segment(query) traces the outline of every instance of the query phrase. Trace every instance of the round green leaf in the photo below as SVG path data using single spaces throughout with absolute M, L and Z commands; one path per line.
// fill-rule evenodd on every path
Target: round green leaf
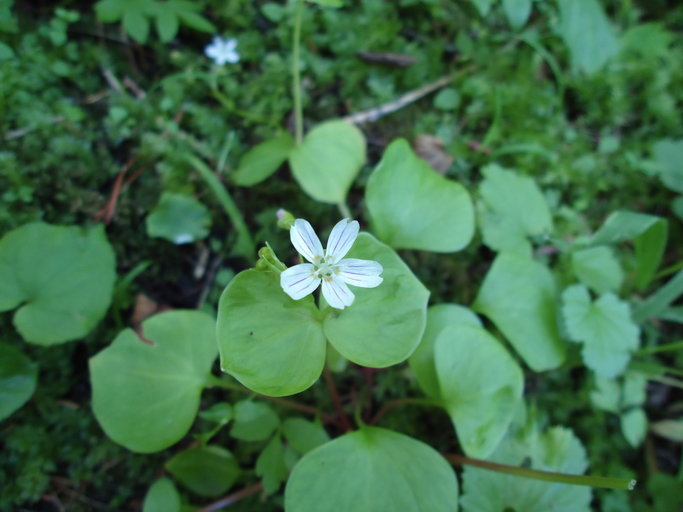
M 84 337 L 105 314 L 110 304 L 115 278 L 115 256 L 101 225 L 88 230 L 77 227 L 54 226 L 43 223 L 31 223 L 23 226 L 6 234 L 0 241 L 0 311 L 7 311 L 20 306 L 14 317 L 14 324 L 21 335 L 29 342 L 48 345 Z
M 461 101 L 460 95 L 456 89 L 452 88 L 445 88 L 438 93 L 434 99 L 434 106 L 442 110 L 453 110 L 459 106 Z
M 283 434 L 292 447 L 301 454 L 305 454 L 330 440 L 329 436 L 325 430 L 320 424 L 312 422 L 303 418 L 287 418 L 283 424 Z
M 637 448 L 643 441 L 647 432 L 648 426 L 648 421 L 645 412 L 642 408 L 638 407 L 630 410 L 622 414 L 620 418 L 621 422 L 621 428 L 625 438 L 632 447 Z
M 168 478 L 160 478 L 150 487 L 144 499 L 142 512 L 179 512 L 181 505 L 180 497 L 174 483 Z
M 567 347 L 560 337 L 557 322 L 556 290 L 552 274 L 546 266 L 527 258 L 513 254 L 502 253 L 495 260 L 485 278 L 475 302 L 474 309 L 483 313 L 493 321 L 528 365 L 536 372 L 555 368 L 564 362 Z
M 344 202 L 349 189 L 365 160 L 365 140 L 362 133 L 352 124 L 342 121 L 330 121 L 316 127 L 308 133 L 301 144 L 293 149 L 289 156 L 289 160 L 293 175 L 306 193 L 318 201 L 337 204 Z
M 208 209 L 193 197 L 182 194 L 164 192 L 158 204 L 146 219 L 147 232 L 149 236 L 164 238 L 178 245 L 188 243 L 205 238 L 208 234 L 208 229 L 211 223 L 210 215 Z
M 453 252 L 463 249 L 471 241 L 474 231 L 474 212 L 469 194 L 459 183 L 445 178 L 431 169 L 427 163 L 415 155 L 409 144 L 403 138 L 393 142 L 386 150 L 380 162 L 369 178 L 366 191 L 366 201 L 378 237 L 395 248 L 418 249 L 436 252 Z
M 96 418 L 109 437 L 133 451 L 147 453 L 161 450 L 175 443 L 185 435 L 194 421 L 199 405 L 200 395 L 217 354 L 215 335 L 215 324 L 212 317 L 203 312 L 178 310 L 155 315 L 142 323 L 145 342 L 131 329 L 126 329 L 119 334 L 111 345 L 90 359 L 90 373 L 93 392 L 93 407 Z
M 478 458 L 487 458 L 500 442 L 506 432 L 521 398 L 523 389 L 523 373 L 515 361 L 498 341 L 481 327 L 461 323 L 445 327 L 437 337 L 434 349 L 434 357 L 443 402 L 455 426 L 460 443 L 467 455 Z
M 480 327 L 481 323 L 477 315 L 467 308 L 456 304 L 444 304 L 433 305 L 428 309 L 426 326 L 421 342 L 409 360 L 409 364 L 421 387 L 426 394 L 434 398 L 441 397 L 436 371 L 434 356 L 434 345 L 437 337 L 445 327 L 462 323 Z
M 361 232 L 347 257 L 374 260 L 383 266 L 383 281 L 377 288 L 353 288 L 356 297 L 352 306 L 342 310 L 329 309 L 323 325 L 326 337 L 339 353 L 351 361 L 364 366 L 381 368 L 402 362 L 412 354 L 421 339 L 426 323 L 426 311 L 429 293 L 395 252 L 369 234 Z
M 223 494 L 232 486 L 240 473 L 240 469 L 236 460 L 232 453 L 225 449 L 217 446 L 204 446 L 185 450 L 177 454 L 165 464 L 166 469 L 180 482 L 189 489 L 202 496 L 215 497 Z
M 21 352 L 9 344 L 0 343 L 0 420 L 5 419 L 27 402 L 35 390 L 37 378 L 37 366 Z
M 287 484 L 285 492 L 285 507 L 288 512 L 330 512 L 345 511 L 364 512 L 397 511 L 426 512 L 457 511 L 458 486 L 454 472 L 446 461 L 434 449 L 410 437 L 387 430 L 373 427 L 365 427 L 360 430 L 340 437 L 306 454 L 295 466 Z
M 326 342 L 318 318 L 318 311 L 311 296 L 295 302 L 280 288 L 279 273 L 252 269 L 239 273 L 225 289 L 219 303 L 217 333 L 222 369 L 256 392 L 272 396 L 290 395 L 303 391 L 312 385 L 321 375 L 325 359 Z
M 262 441 L 268 438 L 279 425 L 279 418 L 275 412 L 267 405 L 261 402 L 256 402 L 249 400 L 244 400 L 235 404 L 234 408 L 235 420 L 231 433 L 232 437 L 246 441 Z
M 289 154 L 294 146 L 294 138 L 287 132 L 284 133 L 275 138 L 263 142 L 252 148 L 240 159 L 237 170 L 232 175 L 232 179 L 237 185 L 244 186 L 252 186 L 265 180 L 277 170 L 287 158 Z M 277 4 L 271 4 L 279 7 Z

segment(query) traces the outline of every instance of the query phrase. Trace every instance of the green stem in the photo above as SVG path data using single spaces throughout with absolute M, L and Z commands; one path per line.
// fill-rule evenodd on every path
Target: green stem
M 651 354 L 670 351 L 674 351 L 683 349 L 683 340 L 679 341 L 666 344 L 653 347 L 644 348 L 639 350 L 634 353 L 636 355 L 640 355 Z
M 293 90 L 295 125 L 295 139 L 297 145 L 301 144 L 303 139 L 303 116 L 301 90 L 300 67 L 300 46 L 301 26 L 303 6 L 303 0 L 295 0 L 296 4 L 295 11 L 293 39 L 292 56 L 292 72 L 293 80 L 292 84 Z
M 252 265 L 255 261 L 255 245 L 245 221 L 239 209 L 227 190 L 215 175 L 211 169 L 200 159 L 192 155 L 185 155 L 187 161 L 201 176 L 217 198 L 236 230 L 238 235 L 235 250 L 239 254 L 243 255 Z
M 346 218 L 351 219 L 353 218 L 350 210 L 346 203 L 342 202 L 337 205 L 342 217 Z
M 637 480 L 629 479 L 581 475 L 574 475 L 562 473 L 543 471 L 501 464 L 478 459 L 471 458 L 456 454 L 442 454 L 448 461 L 455 465 L 469 465 L 516 476 L 551 482 L 588 486 L 597 488 L 601 488 L 623 490 L 634 490 Z

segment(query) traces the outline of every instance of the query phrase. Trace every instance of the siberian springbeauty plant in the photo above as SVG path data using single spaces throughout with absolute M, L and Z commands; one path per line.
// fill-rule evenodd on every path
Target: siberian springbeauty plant
M 217 510 L 247 496 L 259 494 L 257 509 L 289 511 L 586 512 L 594 502 L 593 488 L 614 489 L 601 503 L 619 511 L 634 476 L 626 467 L 600 461 L 607 448 L 593 453 L 585 429 L 569 427 L 570 416 L 596 416 L 590 425 L 600 438 L 606 422 L 620 433 L 623 446 L 639 448 L 649 432 L 680 442 L 680 420 L 652 418 L 645 408 L 647 380 L 680 387 L 680 382 L 665 374 L 677 374 L 652 355 L 680 349 L 680 343 L 663 344 L 654 320 L 683 322 L 680 307 L 671 306 L 683 294 L 683 272 L 679 265 L 661 269 L 670 229 L 668 219 L 653 214 L 617 209 L 600 222 L 578 222 L 569 204 L 545 181 L 542 183 L 499 162 L 515 151 L 540 154 L 554 165 L 553 155 L 546 148 L 510 142 L 471 173 L 438 174 L 404 138 L 387 143 L 380 157 L 367 156 L 365 135 L 355 124 L 390 111 L 388 107 L 304 128 L 300 41 L 306 12 L 303 0 L 293 0 L 288 9 L 273 2 L 262 4 L 269 21 L 293 18 L 293 134 L 263 122 L 259 133 L 270 135 L 242 155 L 235 169 L 228 169 L 233 134 L 228 134 L 218 157 L 212 147 L 171 124 L 150 146 L 168 147 L 166 135 L 190 142 L 176 153 L 163 175 L 169 182 L 181 175 L 183 188 L 192 181 L 212 193 L 230 224 L 230 243 L 215 249 L 217 240 L 209 238 L 212 217 L 209 209 L 184 190 L 164 190 L 145 222 L 146 234 L 160 244 L 199 245 L 240 262 L 237 275 L 226 272 L 214 290 L 216 300 L 202 308 L 160 312 L 124 329 L 89 361 L 93 413 L 108 438 L 136 453 L 157 453 L 164 460 L 163 476 L 139 483 L 149 488 L 143 503 L 143 512 L 178 512 L 196 508 L 189 500 L 223 497 L 204 510 Z M 96 328 L 112 303 L 150 263 L 141 261 L 115 285 L 117 260 L 102 225 L 91 230 L 33 222 L 8 232 L 0 239 L 0 311 L 12 311 L 17 335 L 32 345 L 55 345 L 90 336 L 103 337 Z M 557 0 L 557 34 L 568 47 L 572 73 L 593 73 L 616 55 L 616 38 L 601 6 L 594 0 Z M 181 0 L 146 0 L 134 6 L 123 0 L 100 0 L 95 13 L 105 23 L 122 21 L 124 31 L 136 41 L 147 42 L 152 20 L 162 43 L 174 38 L 180 24 L 204 32 L 216 31 L 198 12 L 199 6 Z M 251 112 L 239 111 L 219 81 L 239 66 L 254 62 L 238 53 L 238 40 L 216 36 L 204 50 L 206 58 L 180 78 L 200 88 L 232 115 L 255 121 Z M 33 396 L 40 374 L 36 365 L 16 346 L 0 343 L 0 421 L 10 416 Z M 258 220 L 268 227 L 259 233 L 232 192 L 264 183 L 286 162 L 306 204 L 315 204 L 305 216 L 287 194 Z M 669 189 L 683 193 L 676 161 L 683 142 L 662 140 L 653 148 L 657 158 L 667 164 L 656 172 Z M 532 11 L 541 16 L 551 3 L 522 0 L 501 2 L 505 20 L 514 31 L 525 27 Z M 561 83 L 556 60 L 540 43 L 533 26 L 517 38 L 545 59 Z M 492 145 L 501 136 L 501 95 L 494 93 L 495 112 L 482 146 Z M 483 247 L 462 277 L 445 271 L 454 261 L 473 257 L 472 247 Z M 434 103 L 442 110 L 454 109 L 460 97 L 453 88 L 441 92 Z M 467 2 L 484 17 L 495 3 L 487 0 Z M 577 35 L 588 19 L 599 45 Z M 567 381 L 581 380 L 581 396 L 566 395 Z M 253 52 L 254 40 L 240 38 L 239 51 Z M 322 10 L 342 3 L 338 0 L 315 0 Z M 430 283 L 422 267 L 434 264 L 437 270 Z M 284 249 L 276 243 L 278 234 L 292 243 Z M 679 484 L 674 476 L 662 484 L 668 490 Z M 651 25 L 641 37 L 664 32 Z M 465 49 L 469 34 L 457 41 Z M 459 293 L 465 281 L 470 294 Z

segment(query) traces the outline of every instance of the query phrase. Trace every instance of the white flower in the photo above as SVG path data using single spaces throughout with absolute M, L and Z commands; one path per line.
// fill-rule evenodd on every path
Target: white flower
M 377 287 L 384 280 L 380 275 L 384 269 L 377 261 L 350 258 L 342 259 L 352 247 L 359 233 L 359 223 L 345 218 L 335 225 L 329 237 L 327 247 L 324 252 L 320 241 L 309 222 L 297 218 L 290 229 L 290 236 L 292 243 L 299 253 L 309 262 L 290 267 L 281 273 L 281 287 L 293 300 L 298 300 L 315 291 L 322 282 L 322 294 L 329 305 L 340 310 L 353 303 L 355 296 L 346 284 L 367 288 Z
M 235 38 L 224 39 L 219 36 L 214 36 L 212 43 L 206 46 L 204 51 L 206 56 L 213 60 L 216 65 L 223 65 L 227 62 L 231 63 L 235 63 L 239 62 L 240 57 L 238 52 L 236 50 L 237 42 Z

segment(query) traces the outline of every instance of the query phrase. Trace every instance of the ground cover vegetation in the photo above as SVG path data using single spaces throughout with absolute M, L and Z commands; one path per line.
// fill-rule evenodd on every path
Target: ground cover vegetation
M 683 508 L 683 381 L 681 223 L 683 219 L 683 7 L 676 1 L 596 0 L 327 0 L 278 2 L 237 0 L 0 1 L 0 510 L 60 511 L 323 510 L 606 511 L 674 512 Z

